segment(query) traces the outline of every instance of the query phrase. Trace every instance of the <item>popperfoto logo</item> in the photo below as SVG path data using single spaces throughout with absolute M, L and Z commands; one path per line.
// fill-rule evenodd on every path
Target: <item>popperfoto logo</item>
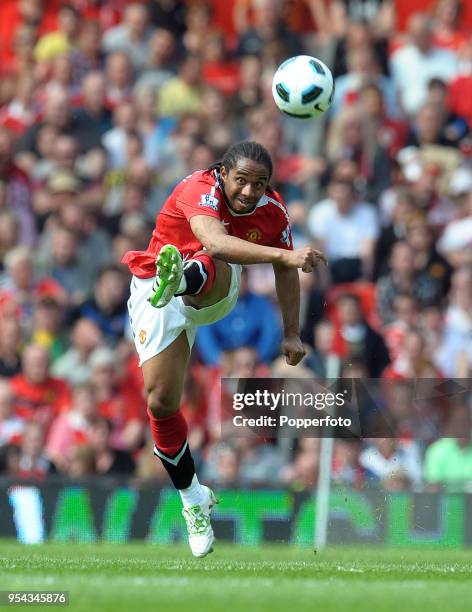
M 270 412 L 279 412 L 282 408 L 296 406 L 306 408 L 321 412 L 333 407 L 342 408 L 345 404 L 345 395 L 347 391 L 338 393 L 326 392 L 309 393 L 289 392 L 284 390 L 274 393 L 267 390 L 257 390 L 253 393 L 233 393 L 233 410 L 242 411 L 248 407 L 258 407 L 266 409 Z M 244 416 L 240 414 L 233 417 L 233 423 L 236 427 L 245 426 L 271 426 L 288 427 L 298 429 L 307 429 L 313 427 L 351 427 L 352 419 L 339 416 L 332 416 L 328 414 L 321 416 L 315 412 L 311 416 L 308 410 L 307 416 L 293 417 L 281 413 L 276 416 L 270 414 L 263 414 L 256 418 Z

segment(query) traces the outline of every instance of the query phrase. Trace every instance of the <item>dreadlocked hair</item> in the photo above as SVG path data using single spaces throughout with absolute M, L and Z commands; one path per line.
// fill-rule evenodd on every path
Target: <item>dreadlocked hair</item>
M 261 164 L 265 166 L 269 172 L 269 178 L 271 177 L 273 170 L 273 164 L 269 152 L 260 144 L 253 141 L 243 141 L 232 145 L 228 150 L 227 150 L 222 159 L 222 160 L 213 164 L 208 167 L 208 171 L 211 171 L 215 169 L 220 170 L 223 166 L 228 173 L 230 169 L 236 166 L 238 161 L 242 159 L 247 159 Z

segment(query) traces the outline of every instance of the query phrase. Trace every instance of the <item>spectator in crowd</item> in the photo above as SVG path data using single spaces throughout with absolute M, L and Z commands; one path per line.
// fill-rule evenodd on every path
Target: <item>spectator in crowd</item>
M 336 358 L 333 353 L 334 345 L 335 329 L 333 323 L 328 320 L 323 320 L 314 326 L 313 337 L 313 342 L 314 350 L 308 354 L 305 365 L 311 368 L 318 377 L 322 378 L 326 378 L 330 360 Z
M 411 214 L 408 219 L 406 229 L 406 242 L 412 247 L 413 253 L 413 266 L 417 274 L 421 274 L 429 277 L 429 283 L 437 288 L 437 295 L 434 300 L 434 303 L 438 303 L 446 294 L 450 285 L 451 268 L 448 263 L 436 249 L 434 236 L 432 228 L 428 225 L 427 220 L 425 215 L 421 213 Z
M 457 114 L 450 109 L 448 86 L 442 79 L 436 78 L 432 78 L 428 84 L 428 93 L 426 103 L 431 103 L 444 112 L 443 121 L 443 127 L 442 131 L 447 145 L 456 147 L 461 146 L 463 139 L 467 137 L 469 129 L 466 117 L 461 116 Z
M 127 54 L 121 51 L 115 51 L 108 55 L 106 61 L 105 75 L 107 84 L 107 102 L 110 108 L 114 110 L 116 106 L 130 101 L 135 77 L 133 66 L 131 60 Z
M 135 467 L 134 461 L 130 454 L 124 450 L 112 448 L 110 444 L 110 437 L 112 430 L 112 425 L 106 418 L 100 418 L 96 420 L 91 432 L 91 446 L 95 455 L 95 469 L 97 474 L 115 476 L 125 476 L 133 474 Z
M 34 209 L 37 216 L 39 226 L 42 231 L 46 225 L 49 219 L 60 211 L 67 202 L 78 202 L 78 196 L 80 188 L 80 181 L 73 171 L 69 169 L 56 168 L 52 165 L 47 169 L 43 167 L 43 171 L 49 175 L 45 177 L 47 181 L 42 189 L 37 189 L 34 198 Z
M 472 170 L 465 168 L 459 168 L 451 178 L 450 191 L 450 195 L 455 206 L 456 212 L 454 220 L 447 224 L 438 241 L 438 250 L 447 260 L 449 264 L 457 268 L 472 263 L 472 249 L 470 248 L 472 244 Z
M 390 65 L 393 80 L 400 93 L 402 105 L 407 115 L 412 115 L 418 111 L 426 99 L 428 82 L 434 77 L 439 77 L 448 82 L 455 77 L 457 70 L 457 59 L 453 52 L 434 45 L 432 37 L 433 32 L 431 18 L 425 13 L 415 13 L 409 17 L 408 26 L 409 42 L 404 46 L 396 50 L 391 56 Z
M 113 117 L 115 126 L 104 134 L 103 139 L 103 144 L 108 154 L 109 159 L 109 163 L 112 169 L 119 168 L 123 168 L 129 162 L 127 147 L 131 138 L 137 135 L 136 128 L 136 121 L 137 119 L 135 106 L 130 102 L 124 101 L 116 105 Z
M 111 265 L 102 269 L 95 282 L 93 297 L 82 304 L 79 308 L 79 316 L 90 319 L 97 324 L 106 338 L 111 342 L 116 341 L 123 336 L 128 323 L 127 318 L 128 314 L 126 305 L 127 297 L 127 288 L 125 284 L 125 279 L 122 270 L 115 265 Z
M 333 0 L 331 7 L 330 17 L 335 21 L 333 29 L 341 35 L 345 35 L 350 24 L 369 24 L 372 34 L 377 38 L 387 36 L 395 30 L 395 12 L 393 4 L 390 0 L 375 0 L 369 4 L 364 3 L 360 4 L 354 0 Z
M 403 445 L 392 438 L 379 438 L 372 441 L 372 445 L 361 452 L 359 459 L 360 465 L 365 469 L 367 481 L 373 479 L 380 483 L 383 488 L 395 490 L 399 487 L 409 489 L 419 486 L 422 478 L 421 459 L 418 447 L 414 445 Z M 404 476 L 399 481 L 395 476 Z
M 428 220 L 428 224 L 437 232 L 441 231 L 445 225 L 454 219 L 455 215 L 454 209 L 444 193 L 441 184 L 444 180 L 447 166 L 452 167 L 457 163 L 459 159 L 455 150 L 449 147 L 447 150 L 452 153 L 453 158 L 443 166 L 441 161 L 435 161 L 419 158 L 417 168 L 412 162 L 412 174 L 407 178 L 418 206 L 427 214 Z M 433 148 L 437 152 L 438 148 Z
M 70 450 L 68 460 L 64 468 L 65 474 L 70 478 L 75 480 L 93 476 L 96 475 L 95 455 L 94 450 L 88 443 L 73 446 Z
M 239 463 L 240 477 L 243 484 L 250 487 L 271 485 L 274 486 L 280 485 L 281 479 L 280 475 L 284 466 L 280 452 L 277 447 L 269 443 L 264 443 L 262 439 L 256 436 L 246 435 L 235 440 L 236 446 L 239 456 Z
M 48 82 L 44 88 L 44 92 L 58 88 L 63 88 L 68 94 L 71 100 L 78 94 L 79 87 L 73 82 L 73 67 L 71 59 L 69 55 L 59 55 L 52 60 L 50 69 L 51 75 Z
M 172 32 L 159 26 L 151 35 L 148 46 L 148 52 L 145 65 L 137 82 L 138 88 L 145 87 L 150 87 L 156 92 L 170 79 L 175 76 L 175 68 L 174 61 L 177 50 L 176 40 Z
M 0 475 L 12 478 L 18 477 L 19 469 L 20 447 L 15 444 L 6 444 L 0 447 Z
M 51 253 L 44 253 L 44 258 L 41 264 L 42 275 L 46 275 L 58 282 L 68 295 L 70 300 L 74 303 L 79 303 L 85 299 L 90 293 L 93 286 L 93 278 L 90 268 L 84 260 L 80 258 L 80 236 L 75 233 L 70 229 L 60 224 L 52 229 L 51 244 Z
M 134 452 L 142 444 L 144 437 L 144 422 L 147 415 L 142 388 L 138 389 L 126 370 L 122 361 L 112 349 L 100 345 L 90 355 L 89 362 L 91 373 L 91 379 L 100 414 L 108 420 L 111 428 L 109 440 L 113 448 Z
M 408 133 L 408 124 L 402 117 L 398 118 L 395 114 L 393 118 L 387 114 L 385 101 L 381 88 L 374 82 L 368 80 L 360 90 L 358 103 L 360 107 L 363 121 L 368 131 L 367 136 L 371 138 L 374 137 L 378 144 L 386 150 L 390 158 L 393 158 L 396 154 L 405 144 Z
M 202 76 L 201 71 L 201 59 L 196 55 L 188 55 L 181 62 L 177 76 L 170 79 L 161 87 L 159 92 L 158 111 L 160 116 L 165 117 L 180 117 L 185 114 L 196 113 L 202 111 L 202 98 L 203 90 L 201 80 Z
M 70 54 L 73 67 L 73 76 L 75 84 L 80 84 L 89 72 L 102 70 L 104 65 L 103 56 L 101 49 L 101 29 L 99 23 L 91 20 L 81 22 L 80 30 L 77 39 L 77 44 Z
M 24 420 L 20 419 L 15 413 L 15 405 L 13 393 L 9 381 L 5 379 L 0 379 L 0 448 L 5 445 L 12 444 L 19 444 L 21 441 L 25 424 Z
M 83 384 L 90 380 L 91 370 L 89 360 L 92 353 L 102 342 L 102 332 L 98 325 L 93 320 L 86 318 L 80 318 L 75 323 L 71 335 L 71 347 L 52 364 L 52 374 L 57 377 L 66 380 L 72 385 L 76 385 Z
M 320 33 L 324 39 L 326 31 L 328 40 L 334 42 L 333 75 L 337 77 L 347 73 L 347 58 L 356 50 L 373 49 L 383 74 L 388 74 L 388 54 L 389 40 L 394 36 L 396 15 L 392 0 L 375 0 L 370 4 L 360 4 L 355 0 L 346 2 L 336 0 L 330 4 L 331 11 L 315 20 L 320 22 Z M 316 7 L 319 3 L 312 2 L 311 6 Z
M 470 266 L 462 266 L 455 271 L 452 277 L 449 304 L 446 310 L 443 325 L 443 334 L 438 357 L 441 367 L 446 375 L 453 377 L 463 375 L 468 376 L 468 371 L 472 366 L 472 347 L 471 343 L 472 331 L 472 321 L 470 315 L 472 311 L 472 270 Z M 461 370 L 460 365 L 463 360 L 468 366 L 465 373 Z
M 204 387 L 199 379 L 197 370 L 188 369 L 186 372 L 180 408 L 188 424 L 189 430 L 189 443 L 195 463 L 199 464 L 201 460 L 201 453 L 209 439 L 209 433 L 207 421 L 207 404 Z
M 418 311 L 418 323 L 427 344 L 427 350 L 437 368 L 444 374 L 447 374 L 447 369 L 443 367 L 439 358 L 440 347 L 443 339 L 445 304 L 431 306 Z
M 299 446 L 292 462 L 284 467 L 281 474 L 282 481 L 286 483 L 290 488 L 296 491 L 311 490 L 317 483 L 319 464 L 320 438 L 301 438 L 299 441 Z
M 418 303 L 414 296 L 408 293 L 399 293 L 394 297 L 393 308 L 393 319 L 391 323 L 387 324 L 384 328 L 383 335 L 392 360 L 397 358 L 403 344 L 405 337 L 409 330 L 413 328 L 418 322 L 419 314 Z
M 207 34 L 205 38 L 205 43 L 202 52 L 203 65 L 202 66 L 202 73 L 203 81 L 210 87 L 214 88 L 223 95 L 227 96 L 231 96 L 235 94 L 239 87 L 238 70 L 237 64 L 230 58 L 225 46 L 225 37 L 223 33 L 216 31 Z
M 30 422 L 25 427 L 23 432 L 18 464 L 18 469 L 16 476 L 29 479 L 44 479 L 48 474 L 56 472 L 54 465 L 50 462 L 45 453 L 44 444 L 45 437 L 43 425 L 38 422 Z
M 79 253 L 80 257 L 89 262 L 90 274 L 95 278 L 100 269 L 111 262 L 110 249 L 110 235 L 100 223 L 100 218 L 98 213 L 83 206 L 78 202 L 69 202 L 64 204 L 58 212 L 55 222 L 60 223 L 69 228 L 74 230 L 80 238 L 80 246 Z
M 11 378 L 11 384 L 16 400 L 16 410 L 18 415 L 27 421 L 33 421 L 40 424 L 46 431 L 55 417 L 70 405 L 70 389 L 66 382 L 60 379 L 53 378 L 50 374 L 50 362 L 49 351 L 43 347 L 31 344 L 26 346 L 22 354 L 22 372 Z
M 339 298 L 336 305 L 339 321 L 333 342 L 332 351 L 344 359 L 360 357 L 365 361 L 369 377 L 378 378 L 390 361 L 388 351 L 382 336 L 372 329 L 364 318 L 360 301 L 356 295 L 346 294 Z
M 144 86 L 136 86 L 134 97 L 138 116 L 137 121 L 138 132 L 141 138 L 143 151 L 142 158 L 150 168 L 158 168 L 160 164 L 164 142 L 167 140 L 172 129 L 175 128 L 175 121 L 169 118 L 165 119 L 160 119 L 157 114 L 157 90 L 148 85 Z
M 65 314 L 64 304 L 58 296 L 50 295 L 47 294 L 43 296 L 39 296 L 35 304 L 32 323 L 32 327 L 30 339 L 31 343 L 44 347 L 49 351 L 51 362 L 53 362 L 61 356 L 66 351 L 67 341 L 63 326 L 63 322 Z
M 415 208 L 416 203 L 412 191 L 405 187 L 403 188 L 399 187 L 391 194 L 392 198 L 388 203 L 384 200 L 380 203 L 381 207 L 382 223 L 383 227 L 376 245 L 374 272 L 374 279 L 377 281 L 379 277 L 388 273 L 388 267 L 392 249 L 397 242 L 406 239 L 407 223 Z
M 121 24 L 109 29 L 106 33 L 103 40 L 103 47 L 106 53 L 111 53 L 115 51 L 120 51 L 127 54 L 131 59 L 135 67 L 139 69 L 145 65 L 151 33 L 149 26 L 149 18 L 148 9 L 146 5 L 138 3 L 131 3 L 124 9 L 123 20 Z
M 6 210 L 5 212 L 0 212 L 0 260 L 2 263 L 7 252 L 14 248 L 17 243 L 18 245 L 18 224 L 15 216 Z M 4 197 L 0 192 L 0 198 Z M 3 188 L 3 195 L 5 191 Z
M 0 286 L 0 299 L 7 301 L 14 301 L 17 305 L 24 321 L 31 323 L 32 316 L 35 298 L 38 296 L 38 284 L 34 279 L 33 257 L 31 248 L 18 246 L 14 248 L 5 255 L 4 262 L 5 271 Z
M 263 100 L 260 78 L 262 67 L 261 59 L 256 55 L 247 55 L 242 57 L 239 66 L 239 86 L 233 98 L 232 103 L 236 116 L 242 119 L 248 110 L 255 107 L 260 106 Z
M 390 259 L 390 273 L 380 278 L 377 284 L 377 296 L 379 313 L 384 322 L 391 322 L 394 316 L 393 309 L 395 297 L 400 293 L 414 296 L 422 306 L 432 305 L 440 299 L 442 287 L 440 283 L 428 274 L 416 271 L 413 264 L 414 258 L 414 251 L 407 241 L 398 241 L 393 247 Z
M 350 106 L 344 109 L 333 121 L 328 135 L 327 152 L 330 160 L 336 163 L 341 160 L 348 160 L 352 162 L 352 170 L 347 163 L 341 166 L 342 170 L 337 172 L 344 173 L 346 180 L 355 179 L 357 186 L 369 201 L 376 202 L 380 194 L 388 185 L 390 177 L 390 164 L 387 151 L 377 141 L 375 132 L 369 124 L 367 117 L 362 118 L 361 107 Z
M 38 112 L 38 106 L 34 98 L 35 90 L 35 83 L 31 75 L 24 75 L 19 82 L 14 97 L 4 109 L 0 113 L 0 124 L 15 134 L 20 135 L 37 120 Z
M 365 471 L 360 462 L 360 457 L 362 449 L 362 443 L 358 440 L 342 440 L 335 441 L 332 469 L 332 477 L 334 485 L 345 487 L 350 487 L 356 489 L 361 489 L 365 482 Z
M 26 131 L 17 144 L 15 162 L 30 175 L 41 154 L 39 147 L 39 137 L 41 129 L 45 126 L 50 126 L 59 132 L 72 136 L 77 140 L 81 154 L 100 146 L 100 134 L 98 130 L 90 129 L 90 125 L 86 124 L 80 118 L 73 116 L 69 96 L 63 88 L 57 87 L 47 92 L 41 122 L 34 125 Z
M 34 50 L 35 59 L 40 62 L 50 62 L 55 58 L 69 52 L 73 47 L 78 31 L 80 15 L 73 5 L 65 5 L 58 11 L 58 17 L 57 30 L 42 36 L 37 43 Z
M 462 46 L 468 42 L 470 34 L 463 26 L 462 20 L 464 4 L 463 0 L 439 0 L 436 4 L 434 13 L 433 30 L 433 42 L 436 46 L 456 52 L 460 50 Z
M 9 378 L 21 372 L 21 352 L 22 330 L 20 322 L 17 317 L 5 316 L 0 319 L 0 376 Z
M 448 490 L 459 491 L 469 491 L 472 480 L 472 452 L 470 407 L 463 404 L 456 406 L 450 411 L 444 434 L 447 436 L 432 443 L 426 451 L 425 462 L 425 478 L 431 490 L 436 491 L 442 486 Z
M 326 304 L 325 295 L 323 289 L 323 282 L 321 278 L 321 274 L 317 275 L 316 271 L 311 275 L 304 275 L 300 278 L 301 290 L 301 314 L 302 330 L 301 335 L 302 341 L 308 344 L 313 344 L 314 334 L 314 329 L 317 324 L 322 321 L 325 315 Z
M 37 230 L 32 205 L 32 194 L 31 185 L 25 173 L 14 163 L 13 156 L 13 137 L 11 133 L 8 129 L 0 127 L 0 186 L 3 194 L 0 198 L 2 205 L 2 209 L 7 209 L 13 214 L 18 224 L 18 243 L 25 246 L 31 246 L 35 243 Z
M 380 90 L 386 114 L 390 119 L 398 119 L 401 115 L 395 88 L 390 78 L 386 77 L 380 73 L 380 69 L 376 62 L 376 57 L 373 50 L 367 47 L 357 49 L 350 53 L 347 59 L 348 73 L 339 77 L 335 80 L 336 94 L 332 107 L 331 113 L 337 113 L 346 105 L 352 104 L 359 100 L 362 88 L 370 83 L 376 85 Z
M 275 41 L 279 41 L 281 43 L 285 57 L 290 57 L 298 54 L 301 48 L 299 38 L 288 28 L 283 16 L 283 8 L 282 3 L 275 0 L 262 0 L 254 6 L 255 12 L 253 26 L 246 29 L 240 36 L 237 52 L 240 56 L 249 55 L 255 55 L 262 56 L 264 50 Z
M 222 351 L 236 349 L 243 346 L 250 346 L 256 349 L 259 360 L 266 363 L 270 362 L 277 353 L 281 339 L 281 327 L 276 315 L 273 304 L 265 297 L 256 295 L 250 292 L 247 285 L 247 272 L 243 272 L 238 302 L 229 315 L 222 320 L 212 325 L 200 328 L 197 334 L 196 345 L 200 355 L 205 364 L 216 365 L 220 359 Z
M 425 151 L 433 145 L 444 148 L 457 146 L 460 138 L 464 136 L 468 128 L 457 129 L 458 126 L 450 125 L 448 119 L 446 108 L 444 102 L 441 105 L 434 101 L 426 101 L 418 110 L 411 125 L 410 133 L 406 143 L 407 146 L 419 147 L 420 151 Z M 450 151 L 443 149 L 443 155 L 451 155 Z
M 98 408 L 93 388 L 88 382 L 75 386 L 72 392 L 72 399 L 70 408 L 57 416 L 52 423 L 46 442 L 46 453 L 57 469 L 62 472 L 67 471 L 72 451 L 78 446 L 89 442 L 93 426 L 98 416 Z
M 398 349 L 397 356 L 392 362 L 390 366 L 385 369 L 383 375 L 386 379 L 419 378 L 433 379 L 442 377 L 442 373 L 435 364 L 433 356 L 429 353 L 424 334 L 419 328 L 409 328 L 405 334 Z
M 467 101 L 472 90 L 472 42 L 470 39 L 457 53 L 459 62 L 458 67 L 458 72 L 449 84 L 448 89 L 448 106 L 451 112 L 460 117 L 464 117 L 467 121 L 470 130 L 472 127 L 472 111 Z
M 167 480 L 167 473 L 161 463 L 154 461 L 155 457 L 153 453 L 154 443 L 151 436 L 149 435 L 144 446 L 136 457 L 135 462 L 135 471 L 134 475 L 137 479 L 144 480 L 152 480 L 154 484 L 159 483 L 164 484 Z
M 189 6 L 185 13 L 185 22 L 186 30 L 183 36 L 183 45 L 187 53 L 192 54 L 199 54 L 203 53 L 208 35 L 215 31 L 212 27 L 211 21 L 212 17 L 212 8 L 207 0 L 202 1 Z
M 310 233 L 317 243 L 318 247 L 326 253 L 330 263 L 330 272 L 334 283 L 353 281 L 362 277 L 369 277 L 372 271 L 374 246 L 379 233 L 379 222 L 375 210 L 372 205 L 360 201 L 355 191 L 354 182 L 356 174 L 355 167 L 349 162 L 339 162 L 333 171 L 328 190 L 329 198 L 315 204 L 310 211 L 308 218 L 308 226 Z
M 102 136 L 112 127 L 112 120 L 111 113 L 106 104 L 106 82 L 103 73 L 97 70 L 87 72 L 81 83 L 81 101 L 80 106 L 76 112 L 76 116 L 84 126 L 88 125 L 90 130 L 97 132 Z
M 211 482 L 220 489 L 236 487 L 241 486 L 240 461 L 239 454 L 235 446 L 228 442 L 219 442 L 210 448 L 207 459 L 203 467 L 202 477 Z

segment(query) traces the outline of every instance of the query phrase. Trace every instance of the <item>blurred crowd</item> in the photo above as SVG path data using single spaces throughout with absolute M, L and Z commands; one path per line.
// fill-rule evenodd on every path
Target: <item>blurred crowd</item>
M 299 490 L 316 486 L 320 440 L 225 439 L 221 432 L 220 377 L 351 377 L 385 379 L 396 388 L 397 438 L 335 442 L 333 472 L 336 483 L 357 487 L 372 485 L 394 490 L 448 487 L 467 488 L 472 481 L 471 403 L 466 395 L 437 417 L 426 436 L 411 414 L 410 382 L 415 379 L 470 378 L 472 365 L 472 33 L 465 24 L 469 3 L 463 0 L 424 1 L 424 11 L 410 14 L 403 29 L 395 2 L 388 0 L 234 0 L 228 2 L 156 0 L 141 3 L 122 0 L 2 0 L 0 12 L 0 474 L 28 478 L 58 473 L 76 478 L 96 474 L 166 479 L 152 453 L 142 382 L 127 317 L 129 274 L 119 262 L 127 250 L 145 249 L 164 199 L 182 177 L 219 159 L 230 144 L 241 139 L 256 139 L 270 151 L 276 165 L 271 185 L 283 195 L 291 215 L 296 248 L 310 243 L 326 252 L 331 265 L 312 274 L 301 274 L 303 339 L 309 354 L 299 367 L 290 369 L 280 355 L 281 325 L 270 266 L 252 266 L 244 272 L 239 303 L 227 319 L 199 331 L 181 405 L 190 426 L 190 441 L 205 479 L 221 486 L 287 485 Z M 302 122 L 280 114 L 271 97 L 272 73 L 283 60 L 300 52 L 318 56 L 332 68 L 337 88 L 332 108 L 324 119 Z

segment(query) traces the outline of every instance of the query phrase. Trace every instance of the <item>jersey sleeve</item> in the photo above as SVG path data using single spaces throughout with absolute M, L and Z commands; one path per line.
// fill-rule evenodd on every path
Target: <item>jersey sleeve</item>
M 213 186 L 206 181 L 201 179 L 193 179 L 191 178 L 185 188 L 178 195 L 176 201 L 176 207 L 181 210 L 188 221 L 194 216 L 199 215 L 210 216 L 221 220 L 220 209 L 219 211 L 220 202 L 216 192 L 215 186 Z
M 289 250 L 293 250 L 293 240 L 291 226 L 289 221 L 287 220 L 281 229 L 278 235 L 268 246 Z
M 268 246 L 290 250 L 294 250 L 291 225 L 288 213 L 285 205 L 277 192 L 273 192 L 274 199 L 277 200 L 276 211 L 280 228 L 277 234 L 273 240 Z

